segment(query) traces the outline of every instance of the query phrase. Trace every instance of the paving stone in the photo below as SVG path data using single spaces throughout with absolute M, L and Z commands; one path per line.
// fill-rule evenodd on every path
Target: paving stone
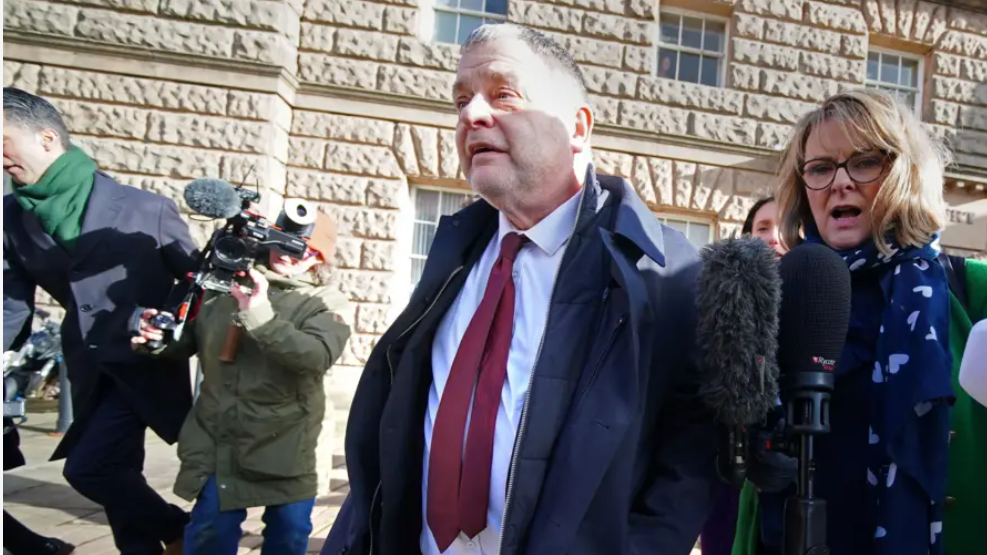
M 117 552 L 105 514 L 99 507 L 73 490 L 61 476 L 63 461 L 47 461 L 61 438 L 48 435 L 54 428 L 57 414 L 53 412 L 30 414 L 28 424 L 20 429 L 22 450 L 28 458 L 28 465 L 4 473 L 3 486 L 4 509 L 37 533 L 60 538 L 77 546 L 74 555 L 103 555 Z M 169 502 L 174 503 L 190 511 L 192 504 L 179 499 L 171 491 L 179 465 L 174 446 L 168 445 L 152 434 L 148 434 L 145 445 L 146 453 L 145 476 L 150 486 Z M 318 553 L 344 499 L 347 488 L 345 466 L 332 469 L 330 491 L 317 499 L 313 517 L 313 532 L 309 542 L 308 553 Z M 250 509 L 243 527 L 244 533 L 238 553 L 259 554 L 262 544 L 262 508 Z M 345 463 L 342 459 L 331 464 Z

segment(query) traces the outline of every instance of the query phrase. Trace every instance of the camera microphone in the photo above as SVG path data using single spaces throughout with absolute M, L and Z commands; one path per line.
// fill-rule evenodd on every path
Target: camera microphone
M 228 219 L 238 215 L 243 209 L 243 199 L 234 186 L 224 180 L 216 178 L 199 178 L 188 184 L 184 190 L 184 198 L 189 207 L 198 214 L 217 219 Z
M 718 471 L 723 480 L 740 486 L 746 476 L 748 452 L 746 427 L 762 423 L 768 414 L 777 405 L 779 369 L 776 361 L 779 309 L 781 301 L 781 283 L 778 260 L 774 251 L 761 240 L 753 237 L 722 240 L 705 247 L 700 254 L 704 263 L 698 278 L 698 343 L 701 353 L 700 367 L 702 375 L 700 394 L 706 406 L 714 411 L 718 423 L 724 426 L 718 458 Z

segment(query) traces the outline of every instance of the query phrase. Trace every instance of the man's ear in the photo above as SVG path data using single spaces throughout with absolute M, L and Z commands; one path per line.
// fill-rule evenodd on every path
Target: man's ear
M 594 122 L 594 116 L 589 106 L 583 105 L 577 109 L 575 117 L 575 125 L 573 134 L 571 139 L 573 151 L 577 153 L 589 151 Z
M 41 145 L 46 152 L 50 152 L 61 147 L 61 140 L 59 134 L 54 130 L 49 128 L 39 131 L 39 135 L 41 139 Z

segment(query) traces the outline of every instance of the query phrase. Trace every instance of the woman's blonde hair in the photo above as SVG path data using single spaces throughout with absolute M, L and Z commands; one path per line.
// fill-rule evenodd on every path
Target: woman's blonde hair
M 860 89 L 837 94 L 825 100 L 820 107 L 804 115 L 794 127 L 782 155 L 778 176 L 778 204 L 781 242 L 790 250 L 801 242 L 800 231 L 813 219 L 800 169 L 805 162 L 806 143 L 813 129 L 827 121 L 836 122 L 857 150 L 879 149 L 890 157 L 884 180 L 871 208 L 872 234 L 875 245 L 887 256 L 891 251 L 884 234 L 892 230 L 899 245 L 917 247 L 929 243 L 934 235 L 944 227 L 946 203 L 943 197 L 944 171 L 952 159 L 948 150 L 924 128 L 916 116 L 887 93 L 872 89 Z

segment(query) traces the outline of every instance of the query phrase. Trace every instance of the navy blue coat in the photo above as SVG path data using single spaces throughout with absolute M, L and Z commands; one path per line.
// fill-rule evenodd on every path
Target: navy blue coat
M 80 239 L 71 253 L 56 243 L 41 227 L 36 217 L 22 208 L 11 194 L 4 198 L 3 306 L 4 350 L 16 347 L 32 317 L 36 287 L 40 287 L 67 311 L 61 327 L 63 349 L 71 385 L 75 421 L 54 454 L 53 460 L 67 456 L 82 430 L 95 401 L 101 376 L 114 380 L 132 406 L 158 435 L 170 443 L 177 441 L 178 432 L 192 404 L 188 361 L 157 360 L 138 354 L 131 347 L 128 320 L 137 307 L 163 307 L 176 279 L 182 279 L 195 268 L 195 246 L 173 200 L 117 183 L 108 175 L 97 172 L 82 224 Z
M 535 364 L 533 379 L 514 454 L 508 488 L 501 555 L 550 555 L 689 554 L 710 508 L 715 477 L 716 428 L 696 395 L 698 374 L 695 364 L 696 279 L 700 264 L 696 251 L 681 234 L 660 224 L 626 181 L 598 175 L 599 186 L 588 186 L 552 295 L 541 354 Z M 420 282 L 408 305 L 372 351 L 352 403 L 346 438 L 346 457 L 351 489 L 322 551 L 323 555 L 356 554 L 406 555 L 419 552 L 424 417 L 431 377 L 431 342 L 440 320 L 461 289 L 466 277 L 497 229 L 497 211 L 482 200 L 441 221 Z

